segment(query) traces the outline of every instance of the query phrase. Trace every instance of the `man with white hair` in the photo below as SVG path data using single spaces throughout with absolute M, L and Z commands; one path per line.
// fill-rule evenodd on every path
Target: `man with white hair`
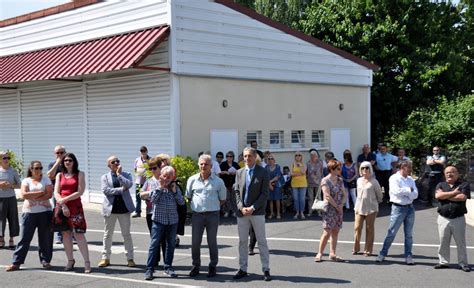
M 107 165 L 111 171 L 101 176 L 101 189 L 105 196 L 104 199 L 102 213 L 105 223 L 103 244 L 102 259 L 97 267 L 106 267 L 110 265 L 111 248 L 112 244 L 112 239 L 116 222 L 118 220 L 123 238 L 126 252 L 128 267 L 135 267 L 136 265 L 133 259 L 134 253 L 133 243 L 130 231 L 131 219 L 130 215 L 135 209 L 129 190 L 133 185 L 132 175 L 127 172 L 123 172 L 118 157 L 112 154 L 107 160 Z
M 210 255 L 210 260 L 207 277 L 209 278 L 216 276 L 216 268 L 218 261 L 217 233 L 219 224 L 220 208 L 226 202 L 227 190 L 223 180 L 211 172 L 212 160 L 210 155 L 206 154 L 202 154 L 199 158 L 199 172 L 188 179 L 187 183 L 186 196 L 190 201 L 190 206 L 193 212 L 192 217 L 192 269 L 189 274 L 190 277 L 195 277 L 200 274 L 201 258 L 200 260 L 201 245 L 204 229 L 206 229 L 207 235 L 207 239 Z
M 172 182 L 175 177 L 175 170 L 170 166 L 165 166 L 161 171 L 159 178 L 159 188 L 150 192 L 149 199 L 153 203 L 152 222 L 151 239 L 145 275 L 145 280 L 153 280 L 154 267 L 156 263 L 160 252 L 159 247 L 164 238 L 166 242 L 166 247 L 164 255 L 164 272 L 168 277 L 176 278 L 177 276 L 172 265 L 174 255 L 179 218 L 178 218 L 177 205 L 185 205 L 184 198 L 178 190 L 176 185 Z

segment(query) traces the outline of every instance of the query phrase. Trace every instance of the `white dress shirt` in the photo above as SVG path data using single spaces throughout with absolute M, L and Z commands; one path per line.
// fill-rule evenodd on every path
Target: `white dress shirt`
M 415 182 L 411 176 L 403 177 L 400 172 L 394 174 L 389 178 L 390 196 L 390 201 L 397 204 L 402 205 L 407 205 L 412 204 L 413 200 L 415 200 L 418 196 L 418 191 Z

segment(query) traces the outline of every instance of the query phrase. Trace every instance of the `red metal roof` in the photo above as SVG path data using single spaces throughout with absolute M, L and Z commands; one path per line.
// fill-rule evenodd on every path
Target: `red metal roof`
M 126 69 L 139 65 L 142 60 L 169 34 L 169 26 L 161 26 L 143 30 L 116 35 L 98 39 L 92 40 L 45 49 L 0 57 L 1 68 L 0 73 L 0 84 L 8 84 L 31 81 L 60 79 L 70 77 Z

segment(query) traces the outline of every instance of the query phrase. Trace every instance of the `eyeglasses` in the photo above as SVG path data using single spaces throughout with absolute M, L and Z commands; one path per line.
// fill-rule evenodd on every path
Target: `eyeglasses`
M 43 170 L 43 167 L 34 167 L 31 169 L 36 170 Z
M 57 155 L 61 155 L 65 153 L 64 151 L 59 151 L 54 153 Z
M 62 160 L 66 163 L 69 162 L 73 162 L 73 160 L 71 159 L 66 159 Z
M 368 167 L 361 167 L 361 170 L 370 170 L 370 168 Z
M 117 160 L 111 161 L 112 166 L 113 165 L 119 165 L 120 164 L 120 160 L 119 159 L 115 159 Z
M 153 166 L 155 167 L 150 167 L 150 170 L 154 171 L 158 169 L 158 166 Z
M 4 160 L 10 160 L 11 158 L 7 156 L 1 158 Z

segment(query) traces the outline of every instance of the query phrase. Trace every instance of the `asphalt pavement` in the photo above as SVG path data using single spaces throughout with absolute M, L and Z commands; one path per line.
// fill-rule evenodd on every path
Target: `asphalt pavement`
M 437 263 L 438 234 L 436 220 L 437 216 L 436 209 L 417 205 L 413 251 L 416 265 L 410 267 L 404 263 L 403 250 L 403 229 L 401 228 L 384 263 L 375 263 L 375 256 L 351 255 L 353 240 L 353 212 L 345 211 L 344 224 L 339 236 L 337 254 L 347 260 L 338 264 L 328 260 L 328 247 L 321 263 L 315 263 L 314 258 L 322 230 L 320 217 L 315 215 L 305 220 L 292 220 L 293 213 L 288 213 L 280 220 L 273 219 L 267 221 L 266 230 L 270 252 L 271 282 L 263 282 L 259 253 L 249 257 L 249 276 L 237 281 L 232 278 L 238 269 L 238 242 L 236 218 L 222 218 L 218 234 L 219 253 L 218 276 L 210 279 L 206 277 L 206 267 L 209 260 L 206 238 L 203 238 L 201 275 L 193 279 L 188 276 L 191 266 L 191 227 L 187 224 L 185 236 L 181 236 L 181 246 L 175 251 L 174 266 L 179 278 L 172 279 L 163 274 L 161 268 L 155 272 L 155 279 L 151 281 L 144 281 L 144 270 L 148 252 L 149 236 L 144 217 L 132 219 L 132 234 L 134 243 L 136 268 L 127 268 L 121 235 L 118 222 L 114 236 L 111 266 L 104 268 L 96 267 L 101 257 L 103 230 L 103 218 L 100 214 L 100 205 L 89 203 L 86 207 L 86 217 L 88 224 L 87 238 L 93 267 L 92 274 L 83 274 L 83 261 L 76 245 L 75 250 L 76 267 L 74 272 L 62 272 L 67 261 L 62 245 L 54 244 L 53 270 L 47 271 L 41 269 L 37 254 L 36 238 L 34 239 L 25 263 L 18 272 L 5 272 L 4 268 L 11 263 L 12 250 L 0 249 L 0 287 L 158 287 L 260 287 L 323 286 L 372 287 L 471 287 L 474 272 L 468 273 L 458 270 L 456 248 L 451 248 L 452 269 L 434 270 L 433 266 Z M 379 251 L 387 229 L 390 211 L 388 206 L 383 205 L 376 221 L 375 252 Z M 474 227 L 467 226 L 467 236 L 468 256 L 471 262 L 474 258 Z

